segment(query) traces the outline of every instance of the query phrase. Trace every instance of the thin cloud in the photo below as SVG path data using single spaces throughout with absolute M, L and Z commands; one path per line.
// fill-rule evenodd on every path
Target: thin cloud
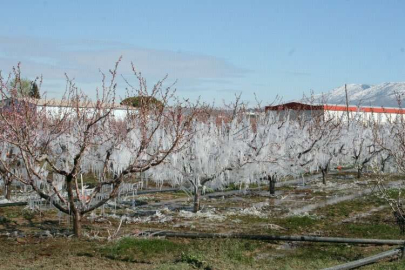
M 3 72 L 9 72 L 17 63 L 21 61 L 23 76 L 34 77 L 42 74 L 45 80 L 53 81 L 52 83 L 43 85 L 51 88 L 47 92 L 56 92 L 57 82 L 64 83 L 66 73 L 80 83 L 88 84 L 95 84 L 100 82 L 101 76 L 99 70 L 107 73 L 122 54 L 123 59 L 118 71 L 125 77 L 132 78 L 131 62 L 148 78 L 155 80 L 168 74 L 172 80 L 184 81 L 181 85 L 190 89 L 210 81 L 226 83 L 233 78 L 240 78 L 246 75 L 249 71 L 236 66 L 222 58 L 199 54 L 141 48 L 118 42 L 108 42 L 91 40 L 65 41 L 27 37 L 0 37 L 0 56 Z M 63 93 L 63 87 L 59 92 Z

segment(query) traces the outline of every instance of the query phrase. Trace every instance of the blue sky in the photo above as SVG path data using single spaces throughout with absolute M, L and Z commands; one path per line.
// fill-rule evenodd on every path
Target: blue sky
M 12 66 L 21 60 L 23 75 L 29 78 L 42 74 L 44 78 L 43 90 L 51 97 L 60 97 L 64 90 L 64 72 L 74 77 L 78 85 L 91 95 L 101 80 L 99 69 L 107 72 L 121 54 L 123 58 L 119 72 L 131 80 L 130 64 L 131 60 L 147 79 L 150 85 L 167 73 L 169 77 L 168 84 L 177 79 L 176 89 L 181 97 L 195 99 L 200 96 L 205 102 L 228 100 L 241 91 L 244 100 L 254 102 L 254 92 L 264 105 L 272 102 L 278 94 L 285 100 L 298 98 L 312 90 L 316 93 L 326 92 L 347 83 L 363 83 L 370 84 L 405 81 L 405 1 L 285 1 L 176 1 L 49 1 L 1 1 L 0 24 L 0 68 L 4 73 L 9 72 Z M 124 83 L 120 81 L 119 96 L 125 96 Z

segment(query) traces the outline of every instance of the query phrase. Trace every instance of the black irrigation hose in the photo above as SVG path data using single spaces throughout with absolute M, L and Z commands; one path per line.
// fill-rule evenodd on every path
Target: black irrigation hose
M 0 208 L 2 207 L 6 207 L 19 206 L 23 206 L 27 205 L 27 202 L 15 202 L 11 203 L 8 203 L 0 204 Z
M 154 236 L 176 237 L 183 238 L 229 238 L 246 239 L 253 240 L 276 241 L 300 241 L 315 242 L 336 243 L 359 244 L 386 245 L 405 245 L 405 240 L 396 240 L 374 239 L 345 238 L 333 237 L 300 236 L 290 236 L 268 235 L 237 234 L 211 233 L 185 233 L 179 232 L 157 231 L 147 231 L 146 234 L 150 234 Z
M 404 247 L 398 248 L 365 258 L 351 262 L 336 266 L 324 269 L 325 270 L 340 270 L 357 268 L 359 267 L 377 262 L 382 259 L 395 256 L 404 256 L 404 251 L 405 241 L 403 240 L 368 239 L 349 238 L 329 237 L 301 236 L 288 236 L 266 235 L 235 234 L 211 233 L 186 233 L 178 232 L 156 231 L 147 231 L 146 234 L 157 236 L 188 238 L 233 238 L 254 240 L 275 241 L 302 241 L 315 242 L 336 243 L 359 244 L 386 245 L 400 245 Z
M 399 248 L 387 251 L 368 257 L 358 260 L 347 263 L 340 265 L 328 268 L 323 269 L 325 270 L 343 270 L 356 268 L 370 264 L 377 262 L 385 258 L 396 256 L 402 256 L 403 251 L 402 248 Z
M 135 195 L 150 194 L 156 193 L 173 192 L 179 191 L 181 190 L 176 188 L 174 189 L 161 189 L 145 190 L 138 190 L 136 193 L 135 191 Z M 130 194 L 129 192 L 128 194 Z

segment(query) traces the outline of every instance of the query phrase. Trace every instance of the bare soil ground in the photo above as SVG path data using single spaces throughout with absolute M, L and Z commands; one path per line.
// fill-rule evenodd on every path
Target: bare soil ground
M 349 174 L 329 175 L 327 186 L 322 185 L 316 176 L 307 180 L 305 187 L 298 183 L 279 187 L 275 197 L 270 197 L 266 189 L 256 189 L 243 193 L 237 190 L 208 193 L 202 199 L 203 210 L 196 214 L 190 213 L 191 203 L 190 198 L 183 192 L 158 193 L 124 197 L 117 205 L 112 204 L 85 219 L 83 226 L 86 236 L 82 240 L 71 237 L 70 225 L 67 217 L 59 218 L 55 210 L 45 209 L 33 212 L 22 206 L 0 208 L 0 269 L 197 269 L 319 269 L 355 260 L 393 248 L 388 246 L 383 246 L 307 243 L 271 242 L 230 239 L 169 239 L 149 237 L 140 237 L 138 233 L 149 230 L 168 230 L 172 231 L 270 234 L 287 235 L 307 235 L 391 239 L 405 239 L 401 234 L 386 203 L 373 193 L 372 175 L 358 181 Z M 401 261 L 388 261 L 366 267 L 365 269 L 405 269 L 405 263 Z M 398 179 L 393 178 L 391 186 L 396 186 Z M 139 206 L 132 207 L 134 198 Z M 122 225 L 117 231 L 122 218 Z

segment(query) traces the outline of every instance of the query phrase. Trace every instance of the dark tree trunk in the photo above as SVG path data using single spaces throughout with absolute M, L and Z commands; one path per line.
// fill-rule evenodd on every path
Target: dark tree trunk
M 321 168 L 320 167 L 322 174 L 322 182 L 325 186 L 326 184 L 326 178 L 329 170 L 329 166 L 331 159 L 329 159 L 329 160 L 325 167 Z
M 82 231 L 81 220 L 81 216 L 79 212 L 78 212 L 74 215 L 73 216 L 73 231 L 75 236 L 77 237 L 81 237 Z
M 11 181 L 8 179 L 4 179 L 5 183 L 5 190 L 6 188 L 5 193 L 6 191 L 5 195 L 5 198 L 8 200 L 12 199 L 11 198 Z
M 322 182 L 325 186 L 326 184 L 326 177 L 327 171 L 325 169 L 321 169 L 322 175 Z
M 196 213 L 200 210 L 200 191 L 197 185 L 196 185 L 194 189 L 194 199 L 193 212 Z
M 81 214 L 78 209 L 77 209 L 74 201 L 73 184 L 73 176 L 69 174 L 66 178 L 66 187 L 68 195 L 68 199 L 70 206 L 70 214 L 72 215 L 73 219 L 73 232 L 75 237 L 81 237 Z
M 390 156 L 389 156 L 384 159 L 383 157 L 381 164 L 382 165 L 381 170 L 382 172 L 386 172 L 385 171 L 386 164 L 390 158 Z
M 362 174 L 362 168 L 358 168 L 357 171 L 357 179 L 360 179 Z
M 270 194 L 271 196 L 275 195 L 275 188 L 276 180 L 276 176 L 268 176 L 269 184 L 269 188 Z

